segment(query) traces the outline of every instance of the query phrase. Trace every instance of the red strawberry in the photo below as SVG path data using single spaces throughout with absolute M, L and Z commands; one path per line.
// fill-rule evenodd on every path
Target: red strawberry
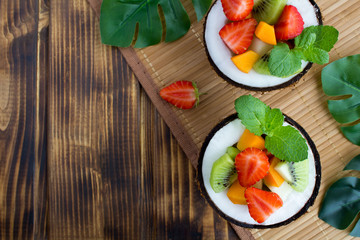
M 240 184 L 244 187 L 249 187 L 254 184 L 261 179 L 265 177 L 269 169 L 269 165 L 268 156 L 262 150 L 252 147 L 251 147 L 244 150 L 237 155 L 235 159 L 235 165 L 238 175 L 238 179 Z
M 280 40 L 285 40 L 292 39 L 299 35 L 303 31 L 304 27 L 303 28 L 304 23 L 303 19 L 299 12 L 298 12 L 297 8 L 291 5 L 286 5 L 278 21 L 275 25 L 275 34 L 277 39 Z
M 225 43 L 234 53 L 239 54 L 243 53 L 247 50 L 250 45 L 252 41 L 255 30 L 257 23 L 255 19 L 253 18 L 248 18 L 250 19 L 246 19 L 236 22 L 231 22 L 225 25 L 219 32 L 219 34 L 222 39 Z
M 160 90 L 160 96 L 165 100 L 177 107 L 183 109 L 189 109 L 198 104 L 199 100 L 199 96 L 198 89 L 195 83 L 188 81 L 182 81 L 184 80 L 175 82 L 168 86 Z
M 247 202 L 249 210 L 250 215 L 256 222 L 261 223 L 265 221 L 268 217 L 283 205 L 283 202 L 279 195 L 273 192 L 270 192 L 255 188 L 256 187 L 250 187 L 245 190 L 245 198 Z
M 223 10 L 227 18 L 232 21 L 238 21 L 244 19 L 249 15 L 253 8 L 254 2 L 254 0 L 221 0 Z

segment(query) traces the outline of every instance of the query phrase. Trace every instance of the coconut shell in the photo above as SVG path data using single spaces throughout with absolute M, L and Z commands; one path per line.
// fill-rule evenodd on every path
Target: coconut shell
M 299 130 L 306 140 L 312 152 L 314 157 L 315 167 L 315 185 L 312 194 L 308 200 L 302 208 L 295 214 L 289 218 L 285 220 L 278 223 L 272 224 L 251 224 L 246 222 L 242 222 L 235 219 L 223 213 L 211 199 L 205 187 L 202 172 L 203 158 L 208 145 L 210 141 L 213 137 L 217 131 L 232 121 L 238 118 L 237 114 L 235 113 L 226 118 L 216 125 L 210 132 L 205 139 L 201 148 L 198 162 L 197 173 L 197 183 L 202 195 L 207 201 L 214 210 L 222 217 L 228 221 L 236 225 L 247 228 L 256 228 L 260 229 L 269 228 L 274 228 L 286 225 L 290 223 L 298 218 L 307 212 L 308 208 L 313 205 L 319 191 L 321 179 L 321 168 L 320 157 L 318 152 L 314 143 L 304 128 L 291 118 L 284 114 L 285 121 Z
M 209 53 L 205 36 L 205 30 L 207 21 L 209 14 L 207 14 L 205 19 L 204 26 L 203 37 L 205 45 L 205 49 L 207 57 L 212 67 L 217 74 L 226 81 L 234 86 L 253 91 L 258 91 L 265 92 L 283 88 L 287 87 L 294 84 L 302 78 L 311 68 L 313 64 L 313 63 L 309 62 L 300 73 L 297 74 L 292 78 L 285 82 L 284 83 L 269 87 L 257 87 L 249 85 L 240 84 L 240 83 L 234 81 L 221 71 L 214 62 L 211 57 Z M 323 25 L 322 17 L 320 9 L 316 3 L 312 0 L 308 0 L 313 6 L 315 10 L 315 14 L 318 21 L 319 25 Z M 209 11 L 210 12 L 214 5 L 216 1 L 212 4 L 212 5 Z

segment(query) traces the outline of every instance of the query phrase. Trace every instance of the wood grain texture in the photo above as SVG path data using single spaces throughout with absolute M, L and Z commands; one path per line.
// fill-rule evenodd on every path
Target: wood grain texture
M 48 2 L 35 0 L 24 1 L 17 0 L 13 1 L 1 1 L 0 6 L 0 167 L 0 239 L 43 239 L 46 234 L 47 205 L 46 200 L 46 121 L 46 85 L 48 20 Z
M 48 181 L 49 208 L 48 235 L 49 239 L 235 239 L 237 235 L 227 223 L 212 211 L 200 195 L 195 182 L 195 171 L 182 150 L 127 64 L 122 54 L 118 49 L 102 45 L 100 40 L 98 20 L 86 0 L 72 1 L 53 0 L 50 5 L 50 27 L 49 46 L 50 66 L 48 96 Z

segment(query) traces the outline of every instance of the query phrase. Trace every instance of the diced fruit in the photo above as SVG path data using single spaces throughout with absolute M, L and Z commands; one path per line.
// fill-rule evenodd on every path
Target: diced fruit
M 228 153 L 230 157 L 234 160 L 237 154 L 240 153 L 240 150 L 234 147 L 230 146 L 231 147 L 228 147 L 226 152 Z
M 244 132 L 242 135 L 239 140 L 237 144 L 237 148 L 241 151 L 245 150 L 247 148 L 254 147 L 264 151 L 265 147 L 265 140 L 260 136 L 258 136 L 252 133 L 247 129 L 246 128 Z
M 294 190 L 285 180 L 279 187 L 269 186 L 268 187 L 271 191 L 277 193 L 279 195 L 283 202 L 285 202 L 289 196 L 292 191 L 294 191 Z
M 248 49 L 253 51 L 257 53 L 261 56 L 262 56 L 270 51 L 273 47 L 273 45 L 268 44 L 262 41 L 258 38 L 255 35 L 251 44 Z
M 234 165 L 234 161 L 226 152 L 225 154 L 215 161 L 212 167 L 211 173 L 210 176 L 210 184 L 214 192 L 218 193 L 223 191 L 229 187 L 237 178 L 236 170 Z
M 275 24 L 279 18 L 287 2 L 287 0 L 254 0 L 254 4 L 252 13 L 254 17 L 258 22 L 263 21 L 271 25 Z
M 277 210 L 283 205 L 283 202 L 279 195 L 273 192 L 270 192 L 262 190 L 252 187 L 245 189 L 245 197 L 248 204 L 249 211 L 250 215 L 256 222 L 261 223 L 263 222 L 269 217 Z
M 306 188 L 308 184 L 309 180 L 309 160 L 308 159 L 298 162 L 280 162 L 275 166 L 275 170 L 286 180 L 293 189 L 299 192 L 303 192 Z
M 265 176 L 264 181 L 265 184 L 269 187 L 269 186 L 280 187 L 284 181 L 284 179 L 274 168 L 280 161 L 278 158 L 274 157 L 270 159 L 270 164 L 269 173 Z
M 268 158 L 265 153 L 261 150 L 253 147 L 246 149 L 238 154 L 235 159 L 235 165 L 238 176 L 239 183 L 244 187 L 248 187 L 254 185 L 256 182 L 265 177 L 269 169 L 269 165 Z
M 269 52 L 265 54 L 254 64 L 253 69 L 258 73 L 266 75 L 271 75 L 268 64 L 269 64 L 270 52 Z
M 249 50 L 239 55 L 233 56 L 231 59 L 238 69 L 245 73 L 249 73 L 255 63 L 259 58 L 260 57 L 256 52 Z
M 224 13 L 227 18 L 232 21 L 238 21 L 244 19 L 249 15 L 253 8 L 254 2 L 254 0 L 221 0 L 222 5 Z
M 195 83 L 188 81 L 177 81 L 166 87 L 160 90 L 160 95 L 163 99 L 177 107 L 183 109 L 189 109 L 198 104 L 199 100 L 199 96 L 198 89 Z
M 243 53 L 247 50 L 250 45 L 252 41 L 255 29 L 255 28 L 257 24 L 256 20 L 252 18 L 248 19 L 246 19 L 236 22 L 231 22 L 225 25 L 219 32 L 220 37 L 221 37 L 224 42 L 235 54 L 239 54 Z
M 278 22 L 275 25 L 275 30 L 276 38 L 279 40 L 285 40 L 292 39 L 300 35 L 304 28 L 304 26 L 303 28 L 304 22 L 302 17 L 298 11 L 297 8 L 291 5 L 286 5 L 280 17 Z
M 271 75 L 268 64 L 269 64 L 270 52 L 269 52 L 265 54 L 254 64 L 253 68 L 257 73 L 265 75 Z M 302 69 L 301 67 L 293 74 L 292 75 L 296 74 L 302 71 Z M 286 76 L 284 77 L 288 77 L 290 76 Z
M 277 44 L 275 34 L 274 26 L 272 25 L 270 25 L 263 21 L 261 21 L 256 28 L 255 33 L 255 34 L 258 38 L 264 42 L 272 45 L 276 45 Z
M 244 195 L 245 191 L 246 188 L 241 186 L 239 182 L 240 181 L 235 181 L 228 190 L 227 195 L 230 200 L 231 201 L 235 204 L 239 204 L 246 205 L 247 203 Z

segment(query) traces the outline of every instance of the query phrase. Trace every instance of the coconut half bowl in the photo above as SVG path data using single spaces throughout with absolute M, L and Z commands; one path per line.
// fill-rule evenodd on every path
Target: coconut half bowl
M 264 92 L 283 88 L 295 83 L 307 73 L 312 66 L 311 62 L 302 61 L 302 71 L 291 76 L 283 78 L 267 75 L 260 74 L 253 70 L 253 69 L 247 74 L 240 71 L 233 63 L 230 58 L 235 55 L 231 51 L 225 44 L 219 36 L 219 32 L 224 25 L 229 22 L 222 10 L 221 0 L 217 0 L 211 7 L 206 17 L 204 25 L 204 34 L 205 50 L 209 61 L 216 73 L 222 78 L 234 86 L 254 91 L 260 91 Z M 314 25 L 322 25 L 322 18 L 320 10 L 316 3 L 312 0 L 288 0 L 287 5 L 292 5 L 296 7 L 303 18 L 304 22 L 304 28 Z
M 236 113 L 226 118 L 215 126 L 210 132 L 203 143 L 198 160 L 197 179 L 200 190 L 203 196 L 215 211 L 222 217 L 228 221 L 236 225 L 247 228 L 273 228 L 282 226 L 290 223 L 306 213 L 309 207 L 312 206 L 319 192 L 321 177 L 321 170 L 320 157 L 315 145 L 308 134 L 299 124 L 289 117 L 285 115 L 284 125 L 290 125 L 298 129 L 307 142 L 308 148 L 309 170 L 309 183 L 304 192 L 300 192 L 292 191 L 288 198 L 284 201 L 283 206 L 271 215 L 267 220 L 260 224 L 250 217 L 247 205 L 233 204 L 226 195 L 227 190 L 220 193 L 215 193 L 211 187 L 210 182 L 210 175 L 213 163 L 226 152 L 226 148 L 237 143 L 245 128 L 241 123 L 240 118 L 239 120 Z

